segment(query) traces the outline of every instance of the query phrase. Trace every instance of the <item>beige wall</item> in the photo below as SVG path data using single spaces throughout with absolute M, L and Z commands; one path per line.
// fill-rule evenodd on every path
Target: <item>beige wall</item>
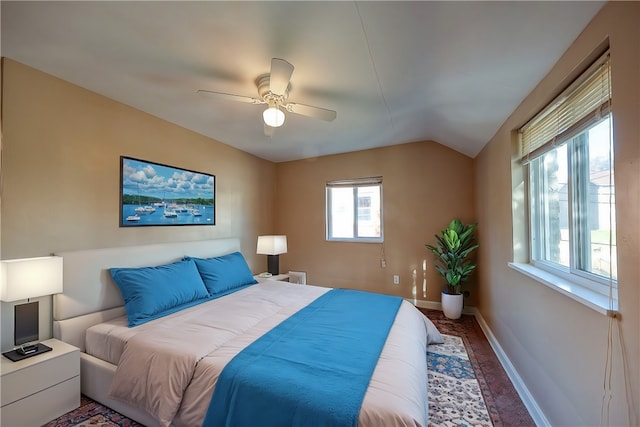
M 613 2 L 606 5 L 544 79 L 514 112 L 476 159 L 476 189 L 478 220 L 481 225 L 478 278 L 480 291 L 479 309 L 502 347 L 552 426 L 600 425 L 600 419 L 609 319 L 602 315 L 510 269 L 506 264 L 513 259 L 512 223 L 522 224 L 523 218 L 512 215 L 512 190 L 523 183 L 516 172 L 512 182 L 511 167 L 514 144 L 513 131 L 522 125 L 557 94 L 570 76 L 575 76 L 588 57 L 609 37 L 611 56 L 615 147 L 615 165 L 619 294 L 621 321 L 613 326 L 613 395 L 608 418 L 602 425 L 640 425 L 640 322 L 638 314 L 640 303 L 640 167 L 640 3 Z M 627 365 L 625 370 L 621 345 L 625 347 Z
M 420 142 L 312 159 L 277 164 L 276 232 L 288 235 L 288 253 L 281 256 L 281 269 L 307 271 L 309 284 L 370 290 L 422 300 L 439 301 L 444 281 L 435 273 L 433 256 L 426 252 L 425 243 L 435 244 L 434 235 L 447 225 L 452 218 L 457 217 L 468 223 L 475 220 L 473 186 L 474 167 L 472 159 L 434 142 Z M 329 242 L 325 240 L 325 184 L 328 180 L 383 176 L 384 251 L 387 265 L 383 270 L 380 264 L 382 245 L 373 243 Z M 472 276 L 467 287 L 472 292 L 467 304 L 475 305 L 476 287 Z M 400 275 L 400 285 L 393 285 L 393 274 Z M 423 281 L 426 277 L 427 293 L 423 293 Z M 428 265 L 427 272 L 423 272 L 423 263 L 426 259 Z
M 62 251 L 227 237 L 240 237 L 244 254 L 254 271 L 260 271 L 265 257 L 255 255 L 256 235 L 274 232 L 272 195 L 275 190 L 275 165 L 175 125 L 10 60 L 5 60 L 3 74 L 3 119 L 1 233 L 1 252 L 4 259 L 39 256 Z M 138 158 L 216 175 L 216 226 L 200 226 L 119 228 L 119 159 L 121 155 Z M 12 307 L 3 303 L 3 349 L 6 336 L 12 337 Z
M 243 250 L 254 272 L 264 271 L 265 257 L 255 255 L 255 239 L 258 234 L 283 233 L 289 237 L 289 253 L 281 256 L 281 268 L 307 271 L 309 283 L 378 291 L 421 300 L 439 301 L 442 279 L 434 273 L 433 260 L 424 247 L 424 243 L 434 243 L 433 236 L 455 216 L 469 222 L 475 219 L 472 181 L 474 172 L 472 159 L 433 142 L 416 143 L 275 165 L 13 61 L 5 59 L 3 94 L 3 177 L 0 250 L 4 259 L 39 256 L 61 251 L 238 236 L 242 239 Z M 216 175 L 217 226 L 212 227 L 158 227 L 120 228 L 118 224 L 119 158 L 121 154 Z M 380 267 L 382 245 L 326 242 L 324 238 L 325 181 L 379 175 L 384 177 L 385 270 Z M 12 305 L 2 303 L 2 348 L 11 347 Z M 50 335 L 50 298 L 41 298 L 42 338 Z M 472 292 L 467 304 L 474 305 L 476 293 L 473 276 L 467 288 Z M 393 274 L 400 275 L 400 286 L 392 285 Z M 429 267 L 422 271 L 425 259 Z

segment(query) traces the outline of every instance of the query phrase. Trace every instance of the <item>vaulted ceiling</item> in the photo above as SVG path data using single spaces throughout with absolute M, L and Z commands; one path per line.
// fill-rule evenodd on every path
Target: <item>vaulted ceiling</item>
M 402 2 L 241 2 L 140 1 L 120 2 L 21 2 L 1 1 L 1 54 L 10 58 L 265 159 L 278 162 L 431 139 L 474 158 L 509 115 L 544 76 L 604 3 L 595 1 Z M 287 112 L 285 124 L 270 137 L 265 136 L 262 118 L 264 106 L 207 98 L 195 92 L 200 89 L 257 97 L 256 77 L 268 72 L 272 57 L 285 59 L 294 65 L 289 101 L 336 110 L 337 118 L 330 123 Z

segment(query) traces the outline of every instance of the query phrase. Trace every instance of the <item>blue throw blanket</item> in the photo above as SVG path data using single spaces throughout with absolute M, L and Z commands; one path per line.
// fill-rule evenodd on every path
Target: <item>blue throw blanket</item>
M 360 409 L 367 388 L 390 329 L 401 303 L 401 298 L 353 290 L 335 289 L 327 292 L 261 337 L 236 356 L 223 370 L 218 381 L 203 426 L 255 427 L 261 426 L 357 426 Z

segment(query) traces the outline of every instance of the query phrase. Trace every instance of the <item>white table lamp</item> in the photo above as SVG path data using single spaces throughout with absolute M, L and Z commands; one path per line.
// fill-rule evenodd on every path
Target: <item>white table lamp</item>
M 5 260 L 0 261 L 0 301 L 11 302 L 60 293 L 63 289 L 63 261 L 61 256 Z M 29 345 L 28 344 L 38 340 L 39 332 L 39 310 L 38 301 L 15 305 L 14 310 L 14 344 L 21 348 L 2 354 L 14 361 L 52 350 L 40 343 Z
M 287 252 L 287 240 L 285 235 L 267 235 L 265 236 L 258 236 L 257 247 L 257 254 L 266 254 L 268 257 L 268 272 L 273 275 L 279 275 L 279 255 Z

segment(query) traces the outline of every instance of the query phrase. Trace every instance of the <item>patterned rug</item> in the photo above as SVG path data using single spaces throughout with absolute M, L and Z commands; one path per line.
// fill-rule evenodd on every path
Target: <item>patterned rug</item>
M 130 419 L 125 417 L 117 412 L 98 403 L 82 395 L 81 400 L 81 406 L 75 410 L 66 414 L 59 418 L 48 423 L 44 427 L 140 427 L 140 424 Z
M 477 379 L 462 338 L 450 335 L 442 334 L 444 340 L 443 344 L 429 346 L 427 351 L 429 395 L 429 426 L 493 426 Z
M 429 425 L 434 427 L 461 426 L 493 426 L 487 408 L 462 338 L 454 336 L 443 334 L 444 344 L 430 345 L 427 350 L 429 394 Z M 82 395 L 81 406 L 77 409 L 49 423 L 44 427 L 135 427 L 141 425 L 118 413 Z

